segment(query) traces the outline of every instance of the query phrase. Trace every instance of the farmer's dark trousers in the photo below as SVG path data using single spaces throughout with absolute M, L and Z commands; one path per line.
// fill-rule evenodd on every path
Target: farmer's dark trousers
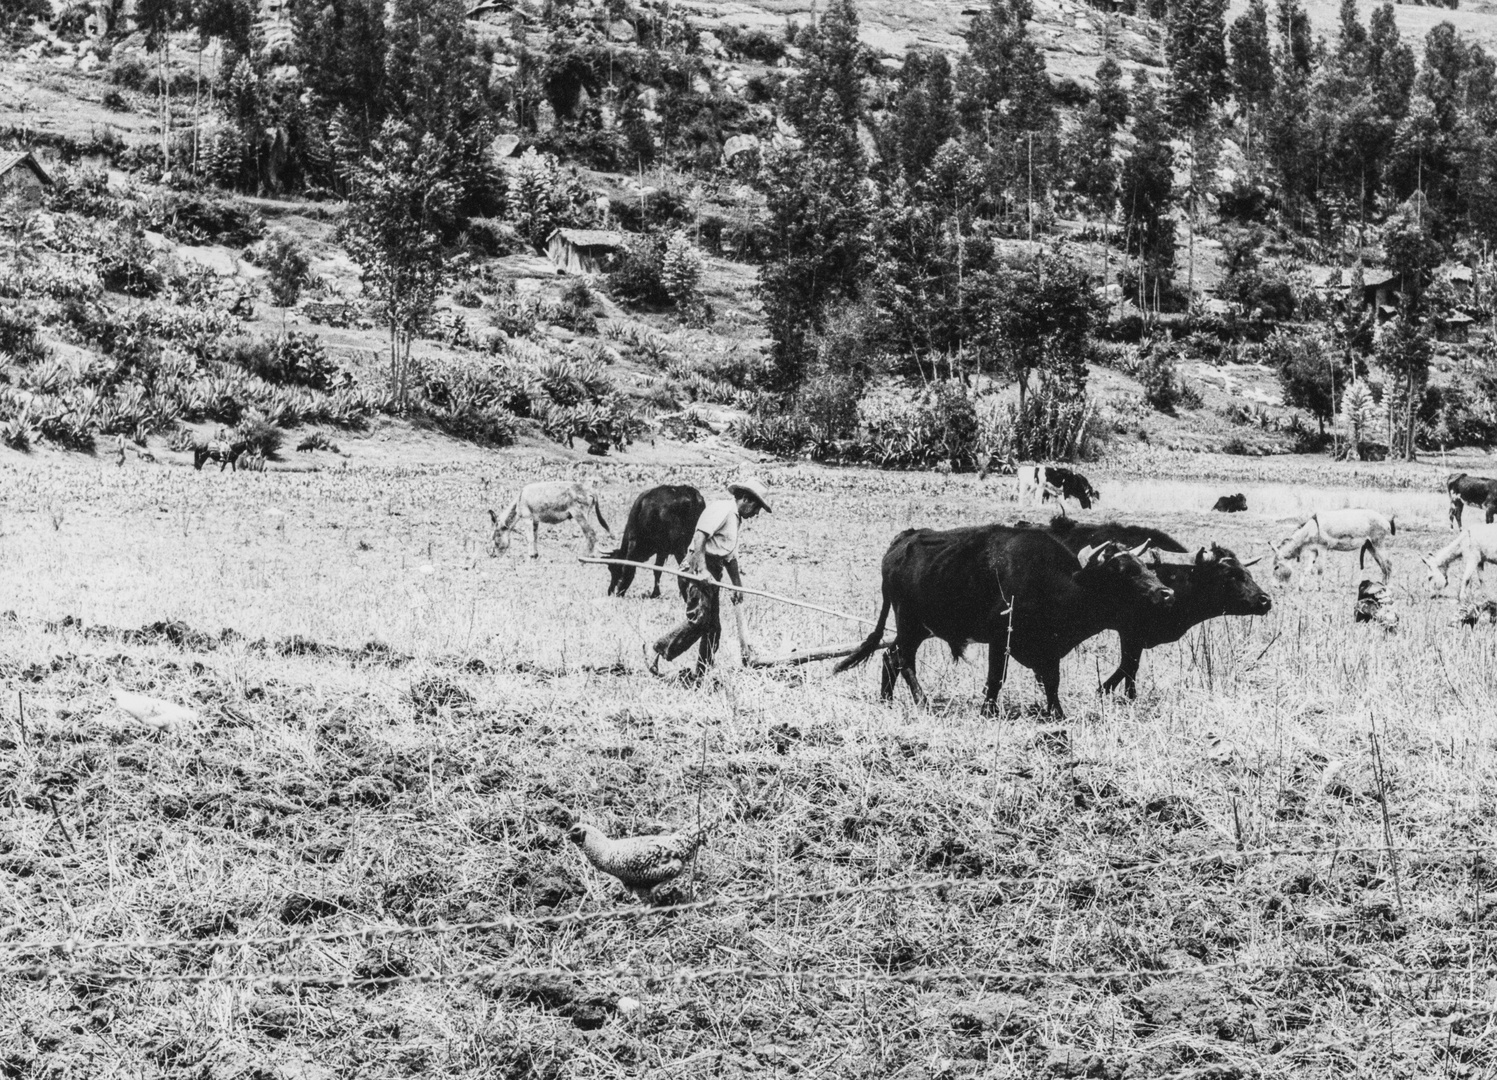
M 685 620 L 660 638 L 655 644 L 654 650 L 668 660 L 674 660 L 696 643 L 700 644 L 694 675 L 699 678 L 712 663 L 721 639 L 721 628 L 719 604 L 720 591 L 716 586 L 701 584 L 680 579 L 682 593 L 687 605 Z M 713 579 L 721 580 L 724 564 L 722 559 L 709 553 L 703 553 L 706 569 Z

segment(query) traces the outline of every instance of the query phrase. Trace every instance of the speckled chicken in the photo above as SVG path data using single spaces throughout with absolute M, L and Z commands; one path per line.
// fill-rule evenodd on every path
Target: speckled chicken
M 611 839 L 595 826 L 581 822 L 568 831 L 568 837 L 595 868 L 618 879 L 630 892 L 643 901 L 649 902 L 656 888 L 669 882 L 681 874 L 687 862 L 705 840 L 706 832 L 660 834 Z

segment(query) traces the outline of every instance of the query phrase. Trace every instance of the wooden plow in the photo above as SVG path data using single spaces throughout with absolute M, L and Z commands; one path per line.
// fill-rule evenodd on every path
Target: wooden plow
M 793 598 L 745 587 L 676 569 L 619 558 L 588 556 L 579 558 L 579 563 L 626 566 L 648 571 L 666 573 L 682 579 L 715 586 L 721 589 L 759 597 L 802 608 L 876 628 L 877 623 L 872 620 Z M 761 655 L 748 639 L 738 605 L 730 604 L 737 628 L 742 662 L 745 667 L 759 669 L 803 664 L 848 656 L 862 646 L 862 641 L 797 650 L 778 656 Z M 893 639 L 879 643 L 876 650 L 886 649 L 893 644 Z

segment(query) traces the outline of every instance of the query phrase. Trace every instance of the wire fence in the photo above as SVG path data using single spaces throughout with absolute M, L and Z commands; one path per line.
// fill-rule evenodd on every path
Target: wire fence
M 11 938 L 0 941 L 0 957 L 15 958 L 0 965 L 0 979 L 60 979 L 99 985 L 162 983 L 244 985 L 271 988 L 374 989 L 403 984 L 485 984 L 547 977 L 583 980 L 628 979 L 655 985 L 732 980 L 794 980 L 879 986 L 918 986 L 952 982 L 1026 984 L 1208 977 L 1232 971 L 1329 977 L 1356 974 L 1386 978 L 1497 978 L 1497 955 L 1488 963 L 1423 964 L 1293 961 L 1246 957 L 1179 967 L 1081 968 L 1006 968 L 928 967 L 891 972 L 864 966 L 849 968 L 816 960 L 814 966 L 743 964 L 697 967 L 585 967 L 494 964 L 375 974 L 314 972 L 178 971 L 159 965 L 130 970 L 74 958 L 114 953 L 208 953 L 355 942 L 367 945 L 407 939 L 514 932 L 530 928 L 583 926 L 616 921 L 634 921 L 721 909 L 748 910 L 770 904 L 824 903 L 848 898 L 936 892 L 948 898 L 962 892 L 1023 887 L 1069 888 L 1080 884 L 1209 865 L 1242 870 L 1241 862 L 1300 857 L 1313 858 L 1414 853 L 1423 859 L 1497 855 L 1497 846 L 1377 845 L 1227 850 L 1089 869 L 1083 873 L 994 877 L 946 877 L 906 881 L 861 883 L 806 890 L 771 889 L 749 894 L 723 894 L 682 903 L 457 922 L 441 921 L 423 925 L 386 923 L 354 927 L 226 937 L 54 938 Z M 0 935 L 19 931 L 13 925 L 0 928 Z M 140 958 L 115 957 L 114 965 Z
M 1264 848 L 1222 851 L 1118 865 L 1066 875 L 944 877 L 918 880 L 853 884 L 806 890 L 771 889 L 749 894 L 727 893 L 677 904 L 635 906 L 532 916 L 504 916 L 496 919 L 465 921 L 440 920 L 427 924 L 380 924 L 324 930 L 287 931 L 279 934 L 223 937 L 68 938 L 0 940 L 0 956 L 24 953 L 73 955 L 111 950 L 146 951 L 287 947 L 306 945 L 511 932 L 534 928 L 552 928 L 663 917 L 727 907 L 748 908 L 773 903 L 825 902 L 862 895 L 884 895 L 1045 886 L 1070 887 L 1083 883 L 1227 862 L 1234 859 L 1271 859 L 1411 852 L 1424 856 L 1497 856 L 1497 846 L 1455 846 L 1379 845 L 1324 848 Z M 16 931 L 17 927 L 0 927 L 0 934 Z
M 1081 983 L 1191 980 L 1233 972 L 1326 977 L 1352 975 L 1384 979 L 1448 979 L 1484 977 L 1497 980 L 1497 958 L 1487 963 L 1457 965 L 1281 961 L 1251 958 L 1233 959 L 1178 967 L 1082 968 L 1030 968 L 930 967 L 898 972 L 824 965 L 797 967 L 747 964 L 700 967 L 623 965 L 599 967 L 497 964 L 373 975 L 302 972 L 186 972 L 161 970 L 115 971 L 86 965 L 30 964 L 0 969 L 0 976 L 21 979 L 56 979 L 95 985 L 186 984 L 191 985 L 233 985 L 272 990 L 313 989 L 381 989 L 399 985 L 497 985 L 549 978 L 562 978 L 595 985 L 604 980 L 626 979 L 653 986 L 741 980 L 902 987 L 955 983 L 1002 984 L 1013 989 L 1058 982 Z

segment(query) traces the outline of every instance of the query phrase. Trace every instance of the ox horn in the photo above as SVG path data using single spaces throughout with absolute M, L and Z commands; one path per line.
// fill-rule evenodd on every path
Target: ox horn
M 1115 546 L 1113 542 L 1109 541 L 1099 545 L 1086 545 L 1077 554 L 1078 561 L 1084 567 L 1088 567 L 1098 560 L 1109 548 Z
M 1127 549 L 1127 553 L 1138 559 L 1142 559 L 1143 555 L 1149 550 L 1152 541 L 1147 539 L 1137 547 L 1132 549 Z
M 1239 564 L 1246 568 L 1252 567 L 1263 560 L 1264 556 L 1260 555 L 1249 560 Z

